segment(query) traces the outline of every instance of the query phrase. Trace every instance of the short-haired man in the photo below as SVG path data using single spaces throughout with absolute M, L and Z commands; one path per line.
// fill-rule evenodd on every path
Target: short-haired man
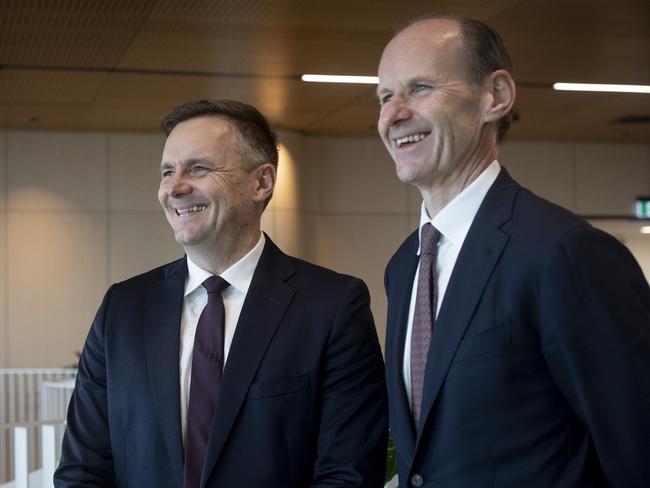
M 80 360 L 76 386 L 70 405 L 61 461 L 55 476 L 55 486 L 208 487 L 303 487 L 330 486 L 381 487 L 385 468 L 387 421 L 383 362 L 369 306 L 368 290 L 361 280 L 333 272 L 285 255 L 260 230 L 261 215 L 275 187 L 278 154 L 275 135 L 257 109 L 239 102 L 204 100 L 185 104 L 172 111 L 162 123 L 167 138 L 162 158 L 159 199 L 177 241 L 185 248 L 185 258 L 112 286 L 106 295 L 91 328 Z
M 466 18 L 443 16 L 418 20 L 395 35 L 384 50 L 379 67 L 379 133 L 394 161 L 399 179 L 417 186 L 422 195 L 421 224 L 390 259 L 385 276 L 388 305 L 386 361 L 391 433 L 397 448 L 400 487 L 523 487 L 650 486 L 650 290 L 637 263 L 621 243 L 567 211 L 541 199 L 517 184 L 497 162 L 498 145 L 508 127 L 515 96 L 510 60 L 497 33 L 482 23 Z

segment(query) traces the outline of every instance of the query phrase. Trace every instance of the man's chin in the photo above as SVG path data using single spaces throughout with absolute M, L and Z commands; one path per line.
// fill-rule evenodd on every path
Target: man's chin
M 409 168 L 405 168 L 403 167 L 397 166 L 396 170 L 396 174 L 399 180 L 403 183 L 412 184 L 416 184 L 416 176 L 413 171 L 409 171 Z
M 175 239 L 178 244 L 185 248 L 189 248 L 194 247 L 200 244 L 200 240 L 197 236 L 193 235 L 189 235 L 186 233 L 175 233 Z

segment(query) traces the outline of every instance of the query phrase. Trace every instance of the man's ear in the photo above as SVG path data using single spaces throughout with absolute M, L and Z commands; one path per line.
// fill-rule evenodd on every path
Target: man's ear
M 497 121 L 511 111 L 514 105 L 516 93 L 515 83 L 510 73 L 503 69 L 499 69 L 490 74 L 486 81 L 486 84 L 489 95 L 485 113 L 485 122 Z
M 263 164 L 255 168 L 254 172 L 255 176 L 255 190 L 253 198 L 254 201 L 263 202 L 267 200 L 273 193 L 276 181 L 277 175 L 275 166 L 269 163 Z

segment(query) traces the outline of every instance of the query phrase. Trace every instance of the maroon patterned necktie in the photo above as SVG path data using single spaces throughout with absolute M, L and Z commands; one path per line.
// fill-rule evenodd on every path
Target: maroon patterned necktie
M 197 488 L 200 483 L 203 464 L 215 406 L 224 364 L 224 325 L 225 319 L 224 306 L 221 293 L 230 284 L 219 276 L 212 276 L 202 283 L 208 293 L 208 301 L 198 321 L 194 342 L 192 361 L 191 379 L 185 443 L 184 488 Z
M 422 227 L 420 245 L 420 264 L 415 307 L 412 327 L 411 342 L 411 410 L 416 430 L 419 424 L 423 392 L 425 370 L 437 305 L 437 276 L 436 272 L 437 252 L 437 245 L 440 234 L 431 224 L 427 223 Z

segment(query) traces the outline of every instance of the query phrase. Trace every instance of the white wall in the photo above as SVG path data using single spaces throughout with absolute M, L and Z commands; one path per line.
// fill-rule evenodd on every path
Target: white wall
M 156 200 L 163 136 L 148 134 L 125 134 L 0 131 L 0 367 L 56 367 L 74 363 L 91 321 L 108 285 L 183 255 L 175 242 Z M 405 236 L 417 226 L 420 198 L 416 190 L 397 181 L 391 161 L 377 138 L 330 138 L 280 132 L 282 147 L 277 191 L 263 219 L 263 229 L 287 252 L 364 279 L 370 287 L 378 330 L 383 342 L 385 306 L 383 275 L 385 263 Z M 634 197 L 650 193 L 650 145 L 618 145 L 531 143 L 508 143 L 500 159 L 522 183 L 538 193 L 583 215 L 631 215 Z M 630 225 L 631 230 L 616 228 L 613 232 L 627 242 L 650 277 L 650 237 L 641 235 Z
M 580 215 L 597 216 L 617 216 L 634 214 L 634 201 L 637 196 L 650 194 L 650 145 L 628 145 L 569 143 L 546 143 L 512 142 L 503 147 L 499 159 L 508 169 L 513 177 L 536 193 Z
M 0 367 L 8 366 L 8 356 L 9 346 L 8 327 L 7 284 L 7 262 L 9 257 L 6 249 L 7 245 L 6 214 L 6 192 L 8 188 L 7 181 L 7 167 L 5 159 L 5 135 L 0 131 Z
M 69 365 L 75 362 L 74 350 L 79 350 L 98 304 L 109 283 L 158 263 L 160 257 L 170 258 L 180 253 L 172 240 L 159 238 L 164 222 L 156 208 L 155 194 L 147 190 L 157 179 L 156 166 L 148 167 L 138 161 L 159 158 L 162 138 L 155 136 L 137 136 L 91 133 L 29 132 L 7 131 L 2 136 L 5 148 L 5 228 L 3 234 L 5 267 L 4 280 L 6 301 L 3 325 L 5 337 L 0 365 L 17 367 Z M 150 246 L 154 252 L 145 251 Z

